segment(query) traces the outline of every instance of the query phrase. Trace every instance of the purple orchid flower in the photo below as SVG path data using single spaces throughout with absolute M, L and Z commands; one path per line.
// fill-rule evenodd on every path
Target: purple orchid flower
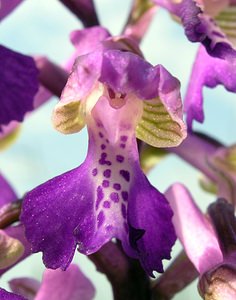
M 202 274 L 224 260 L 217 237 L 211 224 L 204 214 L 200 210 L 195 203 L 190 193 L 184 185 L 177 183 L 171 186 L 166 192 L 165 195 L 171 206 L 174 213 L 173 222 L 177 236 L 180 240 L 184 248 L 186 253 L 200 274 Z
M 13 120 L 18 121 L 22 121 L 26 112 L 33 110 L 33 104 L 34 96 L 38 89 L 38 72 L 33 59 L 32 58 L 13 51 L 5 47 L 0 45 L 0 62 L 1 66 L 0 79 L 1 108 L 0 113 L 0 133 L 2 130 L 2 125 L 6 125 Z
M 230 37 L 227 36 L 227 33 L 231 36 L 233 36 L 233 32 L 235 28 L 234 14 L 232 14 L 230 19 L 224 15 L 219 15 L 222 12 L 235 10 L 235 1 L 218 1 L 218 3 L 208 0 L 183 0 L 178 2 L 171 0 L 152 0 L 157 4 L 165 8 L 180 19 L 184 27 L 186 35 L 191 42 L 200 42 L 206 49 L 206 50 L 211 56 L 231 61 L 235 61 L 236 57 L 236 51 Z M 229 22 L 233 29 L 228 32 L 224 33 L 225 24 L 226 26 Z
M 176 233 L 182 244 L 189 258 L 192 262 L 199 273 L 199 294 L 205 299 L 233 300 L 236 296 L 235 290 L 236 284 L 235 245 L 236 247 L 236 221 L 234 213 L 234 207 L 222 198 L 211 204 L 208 209 L 208 215 L 204 215 L 196 205 L 189 191 L 181 184 L 174 184 L 167 190 L 165 194 L 174 212 L 173 222 L 175 227 Z
M 136 136 L 155 146 L 169 146 L 178 144 L 186 137 L 186 129 L 182 119 L 179 82 L 161 66 L 153 67 L 141 57 L 131 51 L 137 48 L 134 43 L 123 37 L 100 39 L 99 35 L 97 46 L 94 50 L 94 39 L 88 45 L 88 52 L 77 59 L 62 95 L 53 115 L 54 126 L 63 133 L 76 133 L 87 124 L 89 136 L 89 145 L 87 157 L 82 165 L 41 185 L 28 193 L 24 199 L 21 220 L 25 226 L 27 239 L 32 243 L 33 252 L 42 251 L 44 263 L 47 267 L 55 269 L 59 267 L 66 269 L 70 263 L 77 245 L 80 252 L 87 255 L 95 252 L 104 244 L 115 237 L 122 241 L 123 248 L 128 255 L 139 259 L 146 271 L 151 275 L 153 270 L 163 271 L 161 259 L 170 257 L 170 250 L 175 240 L 175 236 L 171 220 L 172 212 L 164 196 L 150 184 L 140 168 Z M 93 37 L 94 30 L 105 31 L 101 27 L 77 32 L 77 48 L 82 35 L 89 39 L 91 33 Z
M 228 91 L 236 93 L 236 69 L 235 64 L 228 61 L 212 57 L 208 55 L 204 48 L 205 47 L 200 46 L 194 63 L 187 91 L 184 102 L 185 110 L 187 113 L 187 123 L 190 129 L 192 128 L 193 119 L 201 123 L 204 121 L 203 102 L 203 87 L 205 86 L 211 88 L 213 88 L 220 84 L 222 84 Z
M 9 283 L 11 289 L 14 293 L 8 292 L 0 288 L 0 298 L 8 300 L 47 300 L 49 296 L 51 300 L 59 300 L 57 299 L 66 300 L 74 300 L 81 299 L 86 300 L 90 300 L 94 299 L 95 291 L 94 287 L 90 281 L 80 270 L 75 264 L 71 264 L 66 271 L 56 270 L 45 270 L 41 284 L 37 280 L 30 278 L 19 278 L 11 280 Z
M 185 32 L 190 41 L 197 42 L 201 42 L 193 68 L 185 100 L 185 110 L 187 113 L 187 121 L 189 129 L 191 129 L 193 120 L 203 123 L 204 118 L 203 107 L 203 87 L 206 86 L 212 88 L 220 84 L 224 85 L 227 90 L 232 92 L 236 92 L 236 74 L 235 70 L 236 58 L 236 52 L 235 48 L 236 42 L 235 36 L 236 22 L 236 5 L 235 1 L 224 0 L 220 1 L 204 0 L 184 0 L 177 3 L 171 0 L 155 0 L 156 3 L 166 8 L 173 14 L 180 18 L 185 29 Z

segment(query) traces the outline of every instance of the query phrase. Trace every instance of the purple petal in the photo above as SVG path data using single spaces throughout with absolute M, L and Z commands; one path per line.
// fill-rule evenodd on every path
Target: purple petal
M 227 90 L 232 92 L 236 92 L 236 70 L 234 64 L 231 63 L 225 60 L 214 58 L 208 55 L 202 45 L 199 49 L 192 71 L 191 77 L 187 91 L 185 99 L 185 110 L 187 113 L 187 121 L 190 128 L 194 119 L 199 122 L 203 122 L 204 118 L 203 107 L 203 87 L 206 86 L 212 88 L 220 84 L 224 85 Z
M 71 264 L 66 271 L 58 270 L 46 270 L 44 273 L 42 283 L 35 300 L 43 300 L 48 299 L 48 295 L 50 295 L 50 300 L 69 300 L 67 299 L 74 300 L 82 299 L 85 300 L 92 300 L 95 294 L 95 290 L 94 287 L 90 281 L 79 269 L 75 264 Z
M 150 184 L 145 176 L 140 171 L 139 165 L 135 171 L 134 169 L 135 178 L 130 190 L 128 210 L 128 222 L 130 229 L 130 233 L 129 237 L 131 246 L 137 253 L 143 267 L 151 277 L 153 270 L 163 273 L 162 259 L 171 259 L 170 255 L 171 249 L 176 239 L 175 232 L 171 221 L 173 214 L 171 209 L 165 197 L 152 186 Z
M 157 5 L 162 7 L 166 9 L 171 13 L 177 15 L 178 13 L 179 8 L 178 1 L 176 4 L 175 1 L 169 0 L 153 0 L 153 2 L 157 4 Z
M 1 0 L 0 7 L 0 21 L 2 20 L 12 12 L 22 1 L 23 0 L 10 0 L 12 1 L 6 0 Z
M 211 17 L 204 13 L 195 1 L 191 0 L 183 0 L 179 5 L 178 15 L 181 19 L 185 29 L 185 33 L 189 40 L 193 42 L 201 42 L 204 46 L 209 54 L 209 55 L 223 59 L 226 59 L 230 61 L 236 59 L 236 51 L 230 42 L 225 35 L 217 25 Z
M 17 294 L 21 295 L 23 297 L 27 298 L 27 300 L 35 300 L 35 297 L 40 287 L 40 283 L 39 281 L 32 278 L 28 278 L 24 277 L 23 278 L 19 278 L 13 279 L 9 281 L 9 285 L 12 291 Z
M 88 180 L 89 176 L 89 171 L 86 164 L 53 179 L 43 184 L 27 194 L 24 200 L 22 209 L 21 220 L 26 229 L 26 236 L 32 245 L 32 252 L 43 251 L 43 259 L 46 266 L 53 269 L 59 268 L 66 269 L 72 260 L 76 246 L 77 241 L 73 231 L 78 227 L 81 232 L 80 240 L 82 250 L 84 247 L 81 242 L 89 242 L 89 237 L 93 235 L 95 224 L 93 213 L 93 190 L 91 189 L 93 182 Z M 37 222 L 34 221 L 37 217 Z
M 211 225 L 207 219 L 196 205 L 187 189 L 182 184 L 174 184 L 167 190 L 165 194 L 174 213 L 173 221 L 177 235 L 181 242 L 189 258 L 195 266 L 201 275 L 202 274 L 213 267 L 217 264 L 223 261 L 223 256 L 215 233 Z
M 123 94 L 127 94 L 134 93 L 138 98 L 145 99 L 150 99 L 154 98 L 158 95 L 159 77 L 159 69 L 154 67 L 139 56 L 130 52 L 123 52 L 119 50 L 108 50 L 104 52 L 103 59 L 101 74 L 99 81 L 107 85 L 116 92 Z
M 203 44 L 207 51 L 211 56 L 231 61 L 236 59 L 236 51 L 230 41 L 225 34 L 218 25 L 218 21 L 212 19 L 216 15 L 229 3 L 225 0 L 214 3 L 214 1 L 203 1 L 185 0 L 178 2 L 173 1 L 169 0 L 153 0 L 156 4 L 161 6 L 168 10 L 171 13 L 180 18 L 184 27 L 186 36 L 192 42 L 199 42 Z
M 27 300 L 27 299 L 19 295 L 11 293 L 1 288 L 0 289 L 0 299 L 3 300 Z
M 0 208 L 6 204 L 11 202 L 15 200 L 17 200 L 17 198 L 16 194 L 10 185 L 3 176 L 2 177 L 0 173 Z
M 120 239 L 128 254 L 140 259 L 143 265 L 150 274 L 155 270 L 162 270 L 161 259 L 169 257 L 170 249 L 174 241 L 173 227 L 170 220 L 171 212 L 163 197 L 149 185 L 140 168 L 138 160 L 138 154 L 135 135 L 135 128 L 142 112 L 142 103 L 134 96 L 127 97 L 125 104 L 118 108 L 114 108 L 109 104 L 113 99 L 108 99 L 108 95 L 104 94 L 97 102 L 87 119 L 89 130 L 89 148 L 86 160 L 80 167 L 49 181 L 27 194 L 24 200 L 21 219 L 26 229 L 26 236 L 32 244 L 34 252 L 43 251 L 43 259 L 47 267 L 54 268 L 60 267 L 64 269 L 68 266 L 72 259 L 76 244 L 78 244 L 79 251 L 85 254 L 90 254 L 97 251 L 102 245 L 114 237 Z M 146 224 L 143 213 L 136 212 L 132 214 L 132 209 L 136 210 L 147 199 L 143 196 L 148 191 L 154 202 L 149 202 L 145 208 L 156 211 L 151 219 L 151 225 Z M 167 216 L 163 220 L 155 208 L 163 208 Z M 171 237 L 163 242 L 163 232 L 167 227 Z M 157 244 L 149 242 L 154 231 L 156 232 Z M 140 190 L 138 195 L 135 188 L 136 184 L 135 179 L 145 191 Z M 155 229 L 154 219 L 161 229 Z M 154 252 L 155 258 L 150 258 Z M 131 206 L 129 213 L 129 202 Z M 135 219 L 140 217 L 140 221 Z M 159 225 L 164 222 L 163 226 Z
M 74 31 L 70 34 L 70 38 L 72 43 L 75 47 L 77 56 L 79 56 L 87 54 L 92 51 L 97 50 L 97 48 L 101 42 L 110 37 L 110 34 L 107 29 L 104 28 L 99 26 L 95 26 L 93 27 L 81 30 L 76 30 Z
M 0 63 L 1 67 L 0 78 L 0 91 L 1 99 L 0 122 L 0 126 L 6 124 L 13 120 L 22 121 L 24 117 L 25 113 L 33 109 L 33 104 L 34 96 L 38 89 L 38 82 L 37 78 L 38 72 L 36 68 L 35 64 L 32 58 L 13 51 L 4 47 L 0 45 Z M 1 126 L 0 129 L 1 132 Z

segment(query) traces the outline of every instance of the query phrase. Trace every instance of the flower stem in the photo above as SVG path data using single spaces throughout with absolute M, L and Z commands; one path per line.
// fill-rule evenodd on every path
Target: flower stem
M 80 19 L 84 26 L 85 27 L 90 27 L 99 25 L 99 22 L 98 17 L 96 13 L 95 7 L 93 1 L 94 0 L 58 0 L 62 3 L 74 14 Z
M 157 6 L 153 4 L 150 0 L 133 0 L 133 4 L 129 15 L 126 23 L 124 27 L 123 32 L 125 35 L 128 35 L 135 39 L 139 44 L 149 27 L 152 20 L 157 9 Z
M 198 169 L 210 179 L 214 182 L 218 181 L 217 180 L 216 175 L 210 167 L 208 163 L 208 158 L 215 153 L 218 148 L 224 146 L 213 139 L 201 134 L 196 134 L 188 133 L 187 137 L 182 143 L 182 144 L 177 147 L 172 148 L 168 148 L 167 151 L 174 153 Z
M 193 265 L 186 255 L 184 251 L 182 251 L 173 262 L 167 269 L 163 275 L 159 278 L 157 280 L 153 286 L 152 290 L 153 296 L 152 300 L 170 300 L 177 293 L 183 289 L 194 280 L 198 276 L 198 272 Z
M 110 282 L 113 290 L 114 300 L 147 300 L 151 299 L 150 287 L 150 283 L 148 277 L 144 271 L 136 260 L 129 259 L 124 253 L 119 245 L 112 242 L 110 242 L 105 245 L 97 252 L 89 256 L 89 257 L 94 263 L 99 271 L 105 274 Z

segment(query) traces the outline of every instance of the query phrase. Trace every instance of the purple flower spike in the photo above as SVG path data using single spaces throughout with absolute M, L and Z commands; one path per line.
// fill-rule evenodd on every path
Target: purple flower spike
M 22 121 L 26 112 L 33 110 L 33 102 L 34 96 L 38 89 L 38 78 L 37 80 L 38 73 L 37 69 L 33 60 L 31 57 L 20 54 L 0 45 L 0 63 L 1 67 L 0 76 L 0 93 L 1 97 L 0 103 L 1 107 L 0 114 L 0 130 L 2 132 L 1 125 L 5 125 L 14 120 L 18 121 Z
M 236 92 L 236 70 L 235 65 L 225 60 L 214 58 L 208 55 L 203 46 L 201 46 L 198 51 L 198 53 L 193 67 L 191 76 L 185 99 L 185 110 L 187 113 L 187 123 L 191 129 L 193 120 L 195 120 L 202 123 L 204 119 L 203 108 L 203 87 L 206 86 L 212 88 L 220 84 L 224 85 L 227 90 L 232 92 Z
M 79 251 L 87 255 L 95 252 L 104 244 L 113 238 L 121 240 L 124 249 L 129 256 L 139 259 L 143 267 L 151 276 L 154 270 L 162 272 L 162 259 L 169 259 L 171 248 L 175 241 L 175 233 L 171 222 L 172 212 L 164 196 L 150 184 L 140 168 L 136 136 L 155 146 L 167 146 L 179 144 L 187 134 L 182 118 L 181 104 L 178 80 L 170 75 L 162 66 L 153 67 L 141 57 L 129 51 L 129 41 L 118 37 L 99 42 L 96 50 L 77 59 L 62 95 L 62 99 L 57 105 L 53 116 L 54 126 L 63 133 L 76 133 L 87 123 L 89 136 L 88 156 L 81 166 L 43 184 L 27 194 L 23 202 L 21 219 L 26 229 L 26 235 L 32 246 L 34 252 L 42 251 L 46 267 L 66 269 L 72 260 L 77 244 Z M 124 43 L 126 51 L 121 51 Z

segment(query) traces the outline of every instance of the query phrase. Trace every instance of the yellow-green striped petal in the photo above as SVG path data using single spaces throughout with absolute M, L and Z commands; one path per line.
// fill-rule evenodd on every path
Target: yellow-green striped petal
M 236 45 L 236 5 L 232 5 L 227 7 L 215 18 L 215 20 L 217 24 L 226 35 L 231 42 L 232 42 L 235 47 Z
M 173 147 L 179 145 L 186 136 L 186 127 L 181 118 L 180 118 L 169 111 L 162 102 L 160 98 L 156 98 L 148 101 L 143 101 L 143 113 L 141 118 L 136 129 L 136 136 L 148 144 L 157 147 Z
M 71 102 L 61 105 L 57 105 L 54 111 L 53 116 L 53 122 L 55 129 L 62 133 L 67 134 L 79 132 L 85 125 L 85 105 L 80 101 L 74 101 L 76 102 Z

